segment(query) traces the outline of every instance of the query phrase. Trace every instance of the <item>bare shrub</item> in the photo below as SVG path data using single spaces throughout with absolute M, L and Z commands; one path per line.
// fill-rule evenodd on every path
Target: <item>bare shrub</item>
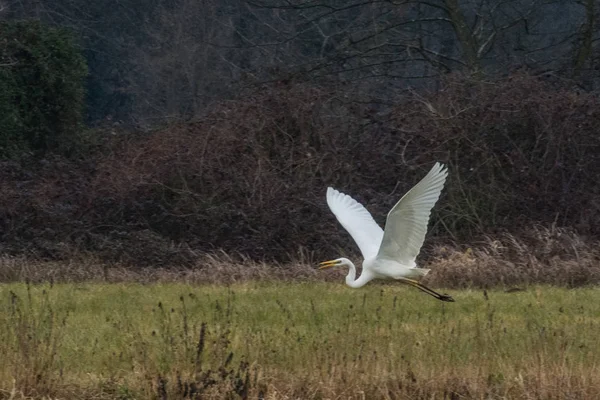
M 600 218 L 597 183 L 600 160 L 595 154 L 600 150 L 600 137 L 597 132 L 600 121 L 599 99 L 595 94 L 581 92 L 565 86 L 551 85 L 540 79 L 523 74 L 518 74 L 496 82 L 471 81 L 451 75 L 440 90 L 428 95 L 414 95 L 415 100 L 403 105 L 394 112 L 394 125 L 411 134 L 400 135 L 398 139 L 406 149 L 405 156 L 410 164 L 415 159 L 439 159 L 447 162 L 451 171 L 445 197 L 439 204 L 438 213 L 447 233 L 463 238 L 484 232 L 489 233 L 498 228 L 506 228 L 516 232 L 535 222 L 573 227 L 583 233 L 597 234 Z
M 498 81 L 484 83 L 450 75 L 438 92 L 414 94 L 387 113 L 369 104 L 356 102 L 342 89 L 326 89 L 287 81 L 262 86 L 261 90 L 242 92 L 236 101 L 222 102 L 194 122 L 174 125 L 151 133 L 121 136 L 106 141 L 93 159 L 78 163 L 53 158 L 32 165 L 0 164 L 0 225 L 2 232 L 1 252 L 47 260 L 70 260 L 79 254 L 96 256 L 99 262 L 127 266 L 166 268 L 194 267 L 206 253 L 242 254 L 257 263 L 290 264 L 301 258 L 309 263 L 339 255 L 356 256 L 358 248 L 328 210 L 324 197 L 326 187 L 331 185 L 363 202 L 382 226 L 388 209 L 428 171 L 434 161 L 446 162 L 451 175 L 433 213 L 431 229 L 420 259 L 424 264 L 436 258 L 436 248 L 452 242 L 472 244 L 473 252 L 480 251 L 477 243 L 507 242 L 514 236 L 513 250 L 524 243 L 542 265 L 554 265 L 551 257 L 542 256 L 532 242 L 532 226 L 538 225 L 576 237 L 587 235 L 585 250 L 597 239 L 600 219 L 598 164 L 600 109 L 597 97 L 563 86 L 551 85 L 537 78 L 521 74 Z M 553 250 L 561 260 L 572 264 L 569 277 L 560 272 L 552 279 L 511 264 L 522 259 L 486 244 L 477 261 L 488 260 L 506 273 L 504 280 L 540 282 L 565 280 L 574 285 L 596 279 L 584 258 L 571 257 L 573 242 L 558 241 Z M 473 282 L 481 286 L 490 280 L 473 274 Z M 457 276 L 447 284 L 468 285 Z
M 346 155 L 354 151 L 349 145 L 357 136 L 350 123 L 354 118 L 333 93 L 302 86 L 292 87 L 280 86 L 235 102 L 224 103 L 212 113 L 195 123 L 175 126 L 142 139 L 126 143 L 122 150 L 103 160 L 94 183 L 97 198 L 113 198 L 121 211 L 117 224 L 124 219 L 143 222 L 146 227 L 174 240 L 186 240 L 190 246 L 206 250 L 222 249 L 247 254 L 256 258 L 293 259 L 300 248 L 322 249 L 322 227 L 333 233 L 332 225 L 322 223 L 326 206 L 322 200 L 324 189 L 322 182 L 331 182 L 343 177 L 352 179 L 351 157 Z
M 326 185 L 334 185 L 364 202 L 381 224 L 393 203 L 420 178 L 436 159 L 450 164 L 451 175 L 442 198 L 434 210 L 433 235 L 464 239 L 506 228 L 517 232 L 533 222 L 575 227 L 583 232 L 596 233 L 595 222 L 600 216 L 595 194 L 597 160 L 592 154 L 599 145 L 594 127 L 600 124 L 598 100 L 590 94 L 578 94 L 565 88 L 553 88 L 533 77 L 517 75 L 500 82 L 473 82 L 457 77 L 449 78 L 442 90 L 424 97 L 417 94 L 388 116 L 377 114 L 367 106 L 355 104 L 338 93 L 296 84 L 279 84 L 237 101 L 224 103 L 196 123 L 175 126 L 128 144 L 101 163 L 95 183 L 98 197 L 115 196 L 128 218 L 143 221 L 156 232 L 175 240 L 192 239 L 199 248 L 220 248 L 260 257 L 286 258 L 300 248 L 312 249 L 320 258 L 340 248 L 354 248 L 346 233 L 341 230 L 326 208 L 323 195 Z

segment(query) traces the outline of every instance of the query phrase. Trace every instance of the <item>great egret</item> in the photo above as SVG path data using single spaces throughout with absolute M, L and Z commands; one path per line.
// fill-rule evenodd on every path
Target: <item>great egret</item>
M 349 196 L 328 186 L 327 193 L 327 204 L 340 223 L 350 234 L 359 247 L 364 259 L 363 264 L 363 271 L 360 277 L 356 279 L 356 267 L 348 258 L 340 258 L 320 263 L 320 269 L 347 265 L 350 271 L 346 277 L 346 284 L 353 288 L 359 288 L 374 279 L 395 279 L 411 285 L 440 300 L 450 302 L 455 301 L 450 295 L 438 293 L 417 281 L 428 273 L 429 269 L 417 267 L 415 261 L 424 241 L 431 210 L 439 198 L 448 174 L 447 170 L 441 163 L 436 163 L 425 177 L 400 199 L 387 215 L 385 231 L 377 224 L 365 207 Z

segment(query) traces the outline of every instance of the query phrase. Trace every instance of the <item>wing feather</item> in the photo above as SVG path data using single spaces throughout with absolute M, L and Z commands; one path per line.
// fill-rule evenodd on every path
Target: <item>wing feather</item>
M 365 207 L 351 197 L 328 186 L 327 193 L 327 203 L 333 213 L 342 226 L 348 231 L 358 246 L 362 254 L 364 259 L 374 258 L 377 254 L 384 234 L 383 230 L 375 221 L 372 216 Z
M 406 265 L 415 266 L 415 261 L 424 241 L 430 216 L 431 210 L 439 198 L 448 174 L 447 170 L 442 164 L 436 163 L 425 177 L 403 196 L 390 211 L 387 216 L 384 236 L 377 257 L 395 260 Z

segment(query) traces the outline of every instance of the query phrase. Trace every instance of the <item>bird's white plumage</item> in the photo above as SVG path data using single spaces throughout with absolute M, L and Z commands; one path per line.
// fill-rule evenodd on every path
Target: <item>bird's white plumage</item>
M 414 268 L 416 258 L 424 241 L 431 210 L 439 198 L 448 174 L 443 165 L 436 163 L 425 177 L 400 199 L 387 215 L 385 231 L 375 222 L 372 216 L 365 207 L 351 197 L 330 187 L 327 190 L 327 203 L 339 222 L 350 234 L 358 245 L 365 260 L 371 259 L 392 260 L 401 264 L 405 267 Z
M 439 198 L 447 177 L 448 173 L 443 165 L 436 163 L 425 177 L 401 198 L 387 215 L 385 231 L 376 223 L 367 209 L 351 197 L 330 187 L 327 190 L 327 203 L 337 219 L 353 238 L 359 247 L 364 258 L 362 275 L 356 279 L 356 267 L 350 260 L 343 258 L 322 262 L 321 269 L 347 265 L 350 271 L 346 277 L 346 284 L 354 288 L 359 288 L 371 280 L 378 278 L 396 279 L 416 287 L 439 300 L 453 302 L 452 297 L 445 294 L 440 294 L 418 282 L 430 270 L 417 267 L 415 261 L 425 238 L 431 210 Z
M 374 258 L 378 252 L 384 235 L 384 231 L 375 221 L 372 216 L 365 207 L 351 197 L 332 188 L 328 187 L 326 196 L 328 205 L 335 216 L 340 223 L 350 234 L 358 246 L 362 254 L 365 259 Z
M 426 176 L 401 198 L 390 211 L 387 216 L 384 236 L 377 257 L 394 260 L 408 266 L 415 267 L 415 260 L 423 244 L 430 216 L 431 210 L 439 198 L 448 174 L 447 170 L 440 164 L 436 163 Z

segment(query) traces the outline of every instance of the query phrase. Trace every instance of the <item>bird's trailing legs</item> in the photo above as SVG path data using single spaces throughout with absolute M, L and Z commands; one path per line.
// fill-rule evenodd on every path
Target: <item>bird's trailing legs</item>
M 441 294 L 431 289 L 426 286 L 415 280 L 410 279 L 406 278 L 399 278 L 398 280 L 402 282 L 406 283 L 438 299 L 439 300 L 447 302 L 454 302 L 455 300 L 450 296 L 446 294 Z

